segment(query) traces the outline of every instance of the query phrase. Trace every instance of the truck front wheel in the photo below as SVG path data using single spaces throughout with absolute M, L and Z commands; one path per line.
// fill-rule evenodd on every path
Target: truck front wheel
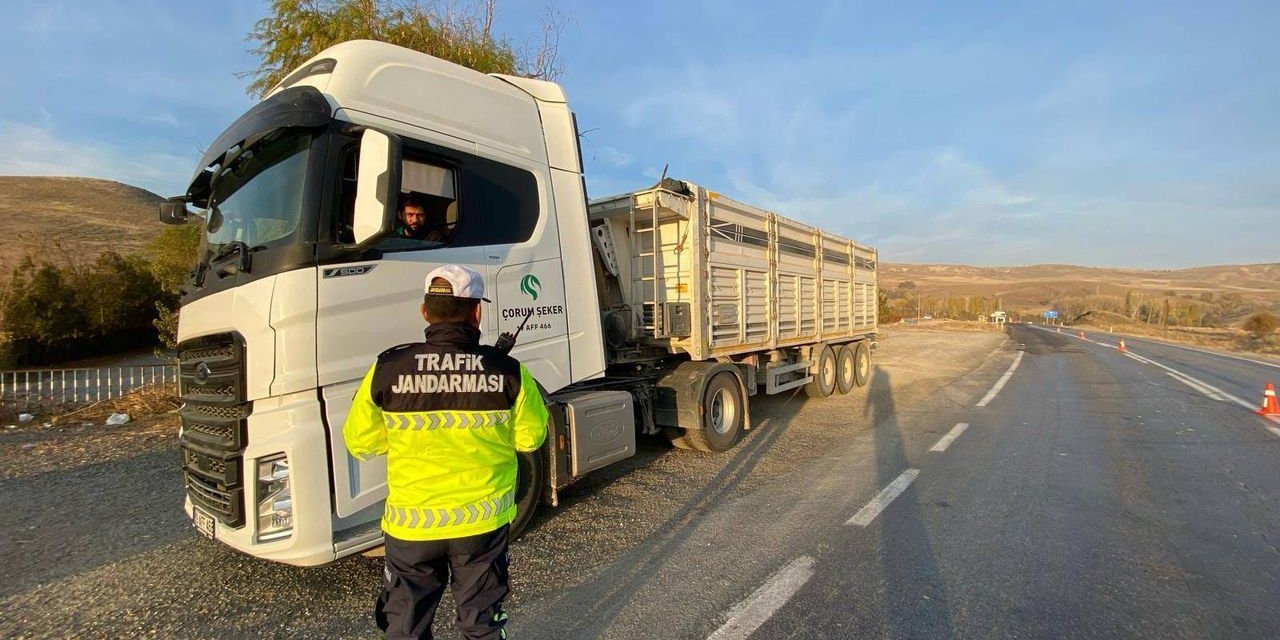
M 704 390 L 702 401 L 701 427 L 697 429 L 686 429 L 672 441 L 678 447 L 718 453 L 727 451 L 735 446 L 742 436 L 746 413 L 743 395 L 738 381 L 732 373 L 722 370 L 709 380 Z
M 547 482 L 546 475 L 547 471 L 544 453 L 541 449 L 533 452 L 517 452 L 517 484 L 515 498 L 517 513 L 510 525 L 510 539 L 515 540 L 523 533 L 532 520 L 541 499 L 542 493 Z

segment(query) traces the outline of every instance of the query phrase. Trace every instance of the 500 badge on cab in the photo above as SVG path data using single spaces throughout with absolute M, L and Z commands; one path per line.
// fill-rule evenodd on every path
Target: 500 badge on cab
M 327 279 L 331 278 L 349 276 L 357 276 L 366 274 L 372 271 L 376 265 L 358 265 L 330 268 L 326 268 L 323 273 L 323 277 Z

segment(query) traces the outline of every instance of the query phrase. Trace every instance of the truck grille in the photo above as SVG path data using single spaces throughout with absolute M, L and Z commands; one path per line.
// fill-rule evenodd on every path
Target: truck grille
M 178 346 L 180 394 L 183 404 L 180 413 L 183 428 L 180 440 L 186 493 L 193 503 L 230 527 L 241 527 L 245 524 L 244 489 L 242 478 L 243 453 L 247 436 L 247 418 L 253 407 L 245 399 L 245 352 L 243 338 L 237 334 L 227 333 L 186 340 Z

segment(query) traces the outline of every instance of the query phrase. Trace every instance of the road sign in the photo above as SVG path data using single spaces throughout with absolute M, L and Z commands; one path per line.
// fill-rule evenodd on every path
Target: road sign
M 1049 311 L 1045 311 L 1043 315 L 1046 319 L 1057 319 L 1059 314 L 1057 310 L 1051 310 Z

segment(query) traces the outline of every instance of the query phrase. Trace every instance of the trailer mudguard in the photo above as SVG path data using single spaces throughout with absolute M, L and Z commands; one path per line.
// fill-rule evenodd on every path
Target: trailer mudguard
M 721 372 L 731 372 L 738 384 L 744 401 L 744 430 L 751 429 L 751 423 L 748 393 L 743 380 L 744 373 L 738 364 L 708 361 L 682 363 L 664 374 L 655 383 L 652 403 L 654 422 L 662 426 L 690 429 L 701 429 L 704 409 L 702 402 L 707 384 L 712 377 Z

